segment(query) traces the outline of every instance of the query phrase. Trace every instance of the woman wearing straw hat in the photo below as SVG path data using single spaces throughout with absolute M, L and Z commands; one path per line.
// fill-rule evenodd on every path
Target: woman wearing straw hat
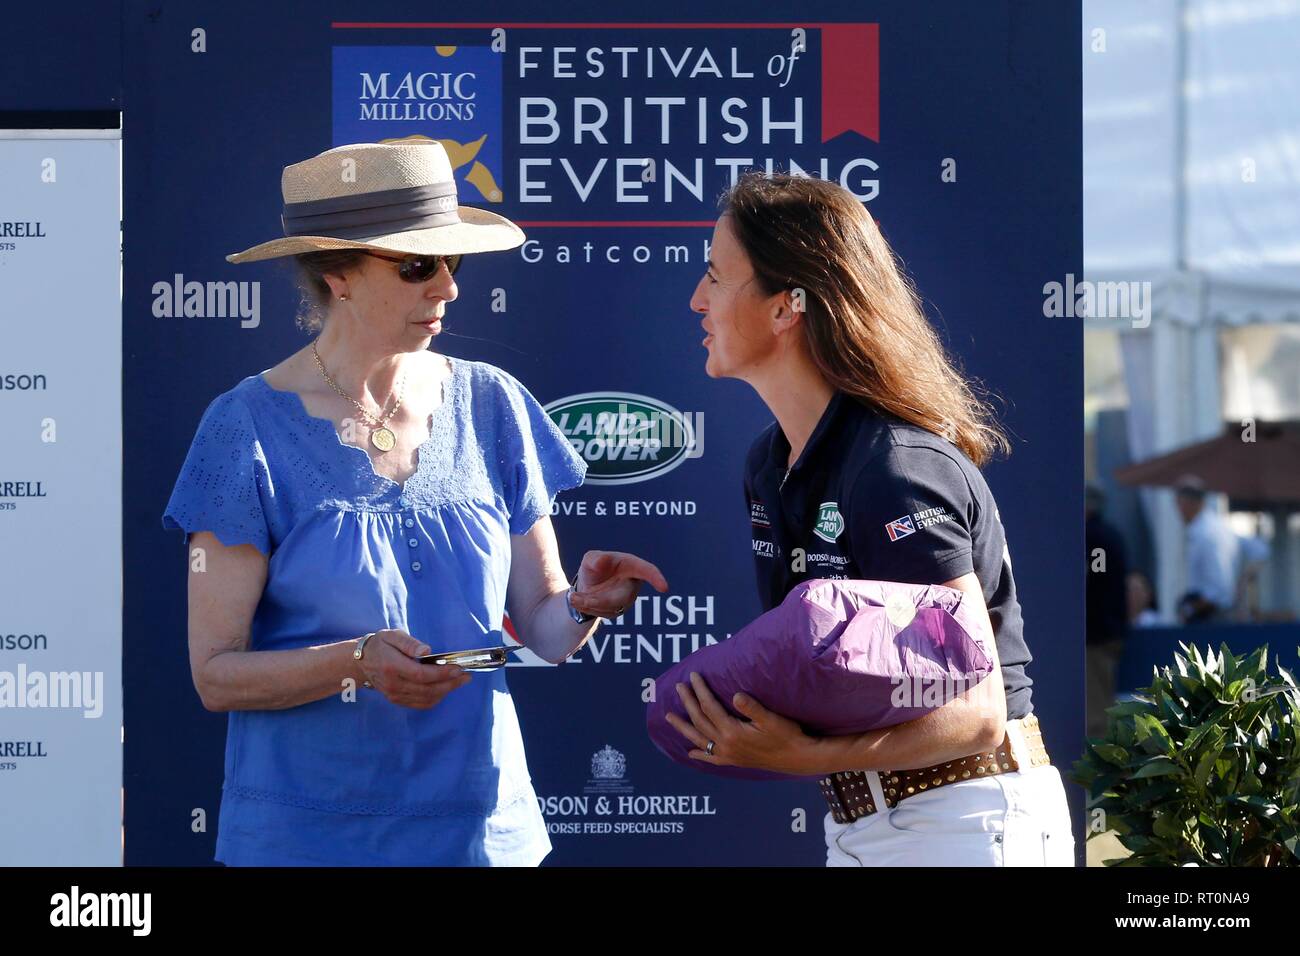
M 428 349 L 457 290 L 453 276 L 463 254 L 512 249 L 524 241 L 522 230 L 498 214 L 459 205 L 451 167 L 442 145 L 429 143 L 343 145 L 283 170 L 283 237 L 227 257 L 237 263 L 294 255 L 321 317 L 313 343 L 213 399 L 205 411 L 162 520 L 186 532 L 189 543 L 189 646 L 193 680 L 206 708 L 230 713 L 216 859 L 230 865 L 536 865 L 551 848 L 528 773 L 517 718 L 502 668 L 471 671 L 433 658 L 457 651 L 503 646 L 499 625 L 506 607 L 523 645 L 547 661 L 562 662 L 590 636 L 599 617 L 614 618 L 633 601 L 642 581 L 668 588 L 658 568 L 630 554 L 594 551 L 585 555 L 572 589 L 565 580 L 549 515 L 555 493 L 581 484 L 586 467 L 529 392 L 509 374 L 490 365 L 440 356 Z

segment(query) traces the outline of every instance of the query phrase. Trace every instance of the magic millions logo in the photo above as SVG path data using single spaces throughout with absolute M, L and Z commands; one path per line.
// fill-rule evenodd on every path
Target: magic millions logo
M 620 392 L 593 392 L 564 397 L 547 404 L 544 409 L 588 466 L 586 483 L 613 485 L 646 481 L 671 471 L 688 458 L 702 455 L 700 416 L 689 416 L 663 402 L 647 396 Z
M 457 179 L 461 202 L 502 203 L 502 56 L 486 46 L 439 46 L 340 46 L 333 49 L 333 135 L 335 144 L 437 141 L 446 149 Z

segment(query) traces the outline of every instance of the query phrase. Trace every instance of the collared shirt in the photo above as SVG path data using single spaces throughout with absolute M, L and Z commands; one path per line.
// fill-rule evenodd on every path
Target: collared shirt
M 402 484 L 377 474 L 365 449 L 341 441 L 333 422 L 309 415 L 298 394 L 274 389 L 262 375 L 250 376 L 212 401 L 203 416 L 163 518 L 164 527 L 211 531 L 227 546 L 248 542 L 269 556 L 268 577 L 251 626 L 251 651 L 283 650 L 342 641 L 381 629 L 405 630 L 437 652 L 500 645 L 514 534 L 523 534 L 550 509 L 555 492 L 581 484 L 586 466 L 537 402 L 516 379 L 491 365 L 454 359 L 443 404 L 430 415 L 430 435 L 419 451 L 416 472 Z M 525 759 L 522 737 L 504 669 L 479 672 L 429 710 L 399 706 L 375 690 L 358 689 L 289 708 L 230 711 L 216 859 L 230 865 L 536 865 L 552 849 Z
M 1236 535 L 1219 515 L 1204 506 L 1186 528 L 1187 590 L 1196 594 L 1221 609 L 1231 608 L 1235 598 L 1237 565 L 1240 546 Z
M 786 469 L 791 446 L 776 421 L 759 435 L 748 455 L 744 480 L 760 599 L 765 610 L 777 606 L 797 583 L 821 577 L 940 584 L 973 571 L 980 583 L 994 631 L 1005 688 L 1008 720 L 1031 714 L 1031 683 L 1024 669 L 1032 658 L 1026 645 L 1009 553 L 997 506 L 978 468 L 952 442 L 837 390 L 794 466 Z

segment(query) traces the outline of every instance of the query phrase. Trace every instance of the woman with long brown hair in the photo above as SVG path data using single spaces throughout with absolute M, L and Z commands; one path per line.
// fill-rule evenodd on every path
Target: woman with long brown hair
M 824 820 L 829 865 L 1073 865 L 1073 835 L 1060 774 L 1049 762 L 1031 703 L 1030 663 L 1004 530 L 980 466 L 1010 447 L 985 401 L 949 360 L 898 260 L 859 200 L 834 183 L 811 178 L 753 173 L 741 178 L 723 199 L 707 269 L 690 302 L 702 319 L 709 377 L 740 378 L 755 389 L 777 419 L 756 439 L 747 458 L 745 482 L 760 595 L 765 610 L 774 607 L 800 582 L 821 577 L 945 585 L 968 593 L 987 614 L 984 641 L 995 663 L 990 677 L 919 719 L 858 735 L 815 737 L 745 694 L 731 701 L 743 720 L 729 714 L 698 676 L 677 687 L 692 721 L 668 717 L 695 746 L 692 756 L 706 762 L 818 776 L 830 809 Z

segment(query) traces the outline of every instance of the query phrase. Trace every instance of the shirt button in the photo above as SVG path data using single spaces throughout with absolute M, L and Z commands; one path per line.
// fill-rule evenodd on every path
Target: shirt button
M 419 561 L 414 561 L 411 565 L 412 570 L 418 572 L 421 570 L 422 566 Z
M 413 537 L 413 538 L 408 539 L 408 545 L 412 548 L 418 547 L 418 539 Z
M 399 497 L 399 505 L 404 508 L 410 506 L 410 499 L 404 494 Z
M 407 517 L 404 522 L 405 526 L 408 528 L 413 527 L 414 521 L 412 517 Z

